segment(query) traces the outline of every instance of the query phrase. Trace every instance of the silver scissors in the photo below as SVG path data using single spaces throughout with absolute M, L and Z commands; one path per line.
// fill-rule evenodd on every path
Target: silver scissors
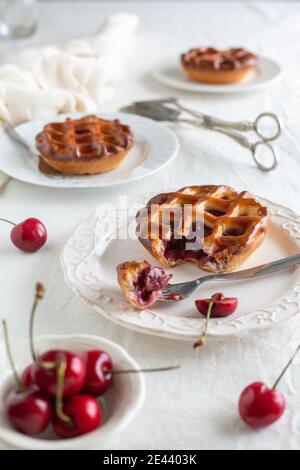
M 275 114 L 271 112 L 264 112 L 258 115 L 254 121 L 244 121 L 234 122 L 222 120 L 203 113 L 198 112 L 180 104 L 176 98 L 165 98 L 163 99 L 137 102 L 130 106 L 122 109 L 125 111 L 143 115 L 159 121 L 167 121 L 187 123 L 198 127 L 202 127 L 219 132 L 226 135 L 234 140 L 244 147 L 250 150 L 253 158 L 259 169 L 266 172 L 272 170 L 278 165 L 279 159 L 276 151 L 270 142 L 274 141 L 281 135 L 282 129 L 282 125 L 279 117 Z M 255 142 L 250 141 L 240 132 L 247 132 L 254 131 L 260 139 Z M 260 154 L 263 149 L 269 154 L 270 160 L 270 164 L 263 163 Z M 272 131 L 266 134 L 263 125 L 266 119 L 270 122 Z M 188 119 L 181 116 L 183 111 L 197 119 Z

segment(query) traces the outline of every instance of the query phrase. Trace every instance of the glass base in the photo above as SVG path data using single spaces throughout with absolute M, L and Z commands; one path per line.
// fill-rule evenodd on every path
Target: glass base
M 3 23 L 0 23 L 0 39 L 18 39 L 25 38 L 30 36 L 36 31 L 37 27 L 37 23 L 32 24 L 30 27 L 21 26 L 16 26 L 12 28 L 9 28 L 7 24 Z

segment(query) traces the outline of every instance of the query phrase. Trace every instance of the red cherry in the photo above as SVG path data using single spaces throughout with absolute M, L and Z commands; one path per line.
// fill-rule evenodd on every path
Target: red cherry
M 49 423 L 51 418 L 51 404 L 49 400 L 41 394 L 35 385 L 25 388 L 16 369 L 9 342 L 8 328 L 5 320 L 2 321 L 6 350 L 7 354 L 18 388 L 11 391 L 5 401 L 6 412 L 11 423 L 17 430 L 25 434 L 34 435 L 39 433 L 45 430 Z M 26 372 L 24 379 L 27 380 L 28 375 Z
M 211 318 L 219 318 L 226 317 L 232 314 L 237 310 L 238 306 L 238 298 L 225 298 L 224 294 L 219 293 L 214 295 L 209 299 L 204 299 L 196 300 L 195 303 L 198 310 L 202 315 L 207 316 L 208 308 L 210 303 L 213 302 L 214 304 L 212 308 L 211 314 Z
M 63 421 L 56 415 L 53 422 L 55 432 L 62 438 L 70 438 L 82 435 L 91 432 L 100 426 L 102 419 L 102 410 L 95 398 L 89 395 L 73 395 L 73 396 L 66 398 L 63 404 L 63 411 L 65 415 L 71 418 L 71 422 L 69 423 Z
M 49 424 L 51 419 L 51 404 L 48 398 L 41 394 L 36 387 L 32 386 L 24 391 L 19 391 L 18 389 L 14 389 L 8 396 L 6 400 L 6 411 L 12 425 L 19 431 L 28 435 L 34 435 L 43 432 Z
M 21 382 L 25 388 L 29 387 L 32 385 L 36 384 L 35 374 L 36 370 L 36 364 L 34 363 L 25 368 L 21 376 Z
M 63 359 L 66 363 L 66 367 L 64 381 L 63 396 L 67 396 L 76 394 L 83 388 L 85 380 L 85 367 L 81 358 L 74 353 L 62 350 L 51 350 L 39 356 L 36 367 L 35 375 L 36 383 L 39 386 L 40 390 L 50 397 L 55 397 L 57 389 L 57 364 Z M 50 368 L 46 368 L 43 363 L 50 364 Z
M 238 306 L 238 298 L 227 298 L 221 293 L 216 293 L 209 299 L 196 300 L 195 304 L 199 312 L 206 317 L 205 325 L 204 330 L 200 338 L 194 344 L 194 348 L 196 348 L 204 345 L 206 341 L 207 333 L 208 335 L 209 320 L 213 317 L 217 318 L 226 317 L 230 315 L 235 312 Z
M 47 231 L 43 223 L 37 219 L 33 218 L 29 218 L 23 222 L 14 226 L 11 232 L 11 240 L 14 245 L 21 250 L 25 252 L 35 252 L 42 248 L 45 244 L 47 240 Z
M 256 382 L 245 388 L 240 397 L 239 404 L 239 410 L 241 418 L 250 426 L 254 428 L 260 428 L 269 426 L 279 420 L 284 412 L 286 404 L 284 395 L 279 391 L 274 389 L 270 389 L 267 385 L 261 382 Z
M 111 371 L 113 366 L 111 358 L 109 354 L 104 351 L 100 350 L 91 350 L 86 352 L 82 356 L 86 369 L 86 378 L 84 387 L 84 391 L 88 393 L 93 395 L 98 396 L 106 392 L 110 386 L 112 381 L 112 373 L 105 373 L 105 371 Z

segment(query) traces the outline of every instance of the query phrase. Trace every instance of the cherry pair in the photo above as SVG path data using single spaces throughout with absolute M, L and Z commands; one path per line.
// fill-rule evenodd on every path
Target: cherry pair
M 51 350 L 41 355 L 38 359 L 38 363 L 34 363 L 26 367 L 21 378 L 22 384 L 26 387 L 37 384 L 44 393 L 51 397 L 55 397 L 56 393 L 57 381 L 55 374 L 52 368 L 47 368 L 47 364 L 56 364 L 61 356 L 66 360 L 66 369 L 64 383 L 64 396 L 68 396 L 76 393 L 82 390 L 95 396 L 99 396 L 106 392 L 111 384 L 112 378 L 112 360 L 107 352 L 99 350 L 91 350 L 84 353 L 80 356 L 70 351 L 56 350 Z
M 85 365 L 81 357 L 72 352 L 55 350 L 44 354 L 38 361 L 38 367 L 36 370 L 36 377 L 37 383 L 42 387 L 43 393 L 53 395 L 53 384 L 55 384 L 55 396 L 56 400 L 55 409 L 55 415 L 53 421 L 53 426 L 57 435 L 62 438 L 69 438 L 79 436 L 90 432 L 96 429 L 101 425 L 102 419 L 102 408 L 94 396 L 84 392 L 83 389 L 87 381 Z M 56 363 L 54 375 L 50 365 L 53 357 Z M 39 375 L 39 369 L 41 366 L 48 373 Z M 97 351 L 99 358 L 102 354 L 102 351 Z
M 35 252 L 42 248 L 45 244 L 47 240 L 47 232 L 46 228 L 43 223 L 39 220 L 35 218 L 30 218 L 18 224 L 16 224 L 6 219 L 0 218 L 0 221 L 5 222 L 13 226 L 10 236 L 12 242 L 16 247 L 25 252 Z

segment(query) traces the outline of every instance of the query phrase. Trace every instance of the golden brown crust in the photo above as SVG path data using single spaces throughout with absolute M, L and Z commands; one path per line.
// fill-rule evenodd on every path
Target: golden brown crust
M 257 57 L 250 52 L 242 48 L 233 48 L 225 50 L 219 50 L 209 47 L 195 48 L 181 55 L 181 62 L 182 66 L 188 75 L 193 79 L 200 82 L 216 84 L 226 84 L 239 82 L 245 78 L 257 65 Z
M 134 260 L 132 261 L 128 261 L 124 262 L 117 266 L 117 276 L 118 282 L 124 294 L 129 302 L 134 308 L 139 309 L 141 308 L 139 303 L 138 303 L 135 295 L 133 289 L 133 283 L 143 269 L 145 269 L 150 265 L 146 261 L 142 262 L 138 262 Z
M 139 240 L 148 251 L 165 266 L 173 267 L 188 261 L 194 262 L 202 269 L 213 272 L 229 272 L 238 268 L 262 243 L 266 235 L 270 214 L 268 209 L 247 192 L 239 193 L 227 186 L 193 186 L 183 188 L 176 192 L 157 195 L 149 201 L 146 207 L 137 213 L 137 232 Z M 168 220 L 170 212 L 180 214 L 183 220 L 175 235 L 183 240 L 183 245 L 174 238 L 174 224 L 165 224 L 162 220 L 165 216 Z M 192 248 L 186 249 L 186 243 L 196 221 L 201 223 L 200 232 L 201 234 L 196 246 L 196 250 Z M 187 214 L 182 212 L 184 207 L 192 208 Z
M 80 160 L 56 160 L 45 155 L 41 154 L 43 161 L 54 170 L 60 173 L 74 175 L 93 175 L 111 171 L 119 166 L 127 155 L 129 150 L 127 150 L 116 155 L 112 155 L 104 156 L 98 160 L 96 159 L 88 161 Z
M 186 72 L 192 79 L 202 83 L 213 84 L 230 84 L 239 82 L 243 80 L 253 71 L 254 67 L 249 67 L 230 71 L 218 70 L 197 70 L 187 66 L 183 65 L 183 67 Z
M 119 166 L 133 145 L 133 136 L 129 127 L 120 123 L 118 120 L 106 120 L 93 116 L 88 116 L 84 118 L 75 120 L 68 119 L 63 123 L 51 123 L 45 126 L 42 132 L 37 135 L 36 140 L 36 146 L 44 162 L 57 172 L 76 175 L 92 175 L 110 171 Z

